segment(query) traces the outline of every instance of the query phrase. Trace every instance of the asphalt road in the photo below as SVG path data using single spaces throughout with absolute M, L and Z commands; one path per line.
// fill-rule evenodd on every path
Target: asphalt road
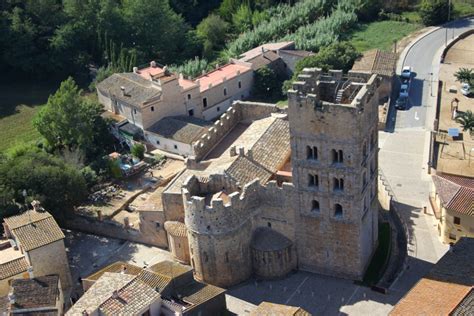
M 404 61 L 403 66 L 411 66 L 414 73 L 412 80 L 409 99 L 410 107 L 407 111 L 397 111 L 396 118 L 396 129 L 403 128 L 424 127 L 426 123 L 431 124 L 433 122 L 426 122 L 427 109 L 432 105 L 428 102 L 430 95 L 437 88 L 436 85 L 430 86 L 433 79 L 431 73 L 435 73 L 439 70 L 433 63 L 435 55 L 446 43 L 446 33 L 448 41 L 460 34 L 470 29 L 474 28 L 474 18 L 455 21 L 429 34 L 416 43 L 409 51 Z

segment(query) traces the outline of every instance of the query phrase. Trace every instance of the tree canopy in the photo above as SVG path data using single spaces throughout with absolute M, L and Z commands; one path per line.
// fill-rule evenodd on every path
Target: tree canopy
M 99 155 L 111 144 L 110 137 L 106 122 L 101 116 L 103 110 L 99 104 L 86 98 L 82 97 L 80 90 L 72 78 L 67 78 L 56 92 L 56 93 L 50 96 L 45 107 L 40 110 L 34 120 L 33 123 L 39 132 L 53 148 L 81 149 L 87 157 L 93 159 Z
M 22 204 L 30 202 L 34 199 L 39 200 L 47 210 L 52 212 L 56 216 L 60 217 L 84 200 L 87 195 L 87 189 L 85 180 L 80 171 L 60 158 L 34 148 L 18 150 L 15 154 L 4 156 L 0 159 L 0 209 L 5 208 L 10 210 L 10 214 L 18 210 L 17 203 Z M 26 201 L 22 191 L 25 190 L 27 194 Z

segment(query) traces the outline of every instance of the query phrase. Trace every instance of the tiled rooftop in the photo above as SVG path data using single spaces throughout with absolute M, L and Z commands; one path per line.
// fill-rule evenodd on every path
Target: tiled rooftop
M 445 208 L 455 211 L 459 213 L 474 216 L 474 179 L 472 178 L 461 177 L 457 176 L 440 174 L 432 177 L 438 194 Z
M 16 279 L 12 281 L 11 287 L 15 296 L 15 304 L 12 305 L 12 310 L 19 312 L 21 310 L 37 308 L 55 308 L 57 299 L 59 299 L 59 276 L 55 275 L 48 276 L 43 276 L 32 279 Z
M 113 292 L 119 290 L 136 278 L 137 276 L 118 273 L 105 272 L 84 294 L 73 306 L 70 310 L 67 311 L 66 315 L 71 316 L 83 316 L 83 311 L 90 313 L 94 311 L 113 294 Z
M 181 222 L 175 221 L 166 221 L 164 225 L 166 231 L 173 236 L 181 237 L 185 237 L 187 236 L 187 232 L 185 224 Z
M 252 311 L 251 310 L 250 316 L 272 316 L 276 315 L 281 316 L 311 316 L 311 314 L 299 307 L 278 304 L 267 302 L 263 302 L 258 305 L 258 307 Z
M 242 186 L 257 178 L 262 182 L 260 183 L 265 183 L 272 177 L 272 173 L 265 169 L 261 166 L 245 156 L 239 156 L 230 166 L 225 173 L 237 181 Z
M 133 280 L 133 281 L 118 291 L 118 297 L 112 296 L 99 306 L 101 312 L 107 315 L 115 316 L 116 315 L 124 316 L 135 315 L 140 315 L 146 311 L 150 305 L 159 300 L 160 300 L 160 294 L 139 280 Z
M 192 304 L 196 306 L 205 302 L 225 292 L 225 290 L 221 288 L 211 285 L 197 282 L 193 282 L 184 286 L 180 287 L 177 291 L 182 297 L 185 302 Z
M 389 315 L 449 315 L 458 306 L 463 302 L 467 295 L 471 292 L 474 285 L 474 238 L 469 238 L 463 237 L 444 255 L 425 277 L 421 279 L 399 303 L 395 307 Z
M 106 273 L 121 273 L 123 270 L 125 274 L 135 276 L 139 275 L 142 269 L 142 268 L 139 267 L 125 262 L 118 261 L 105 267 L 98 271 L 84 278 L 85 280 L 89 280 L 93 281 L 97 280 L 103 276 L 105 272 Z M 124 270 L 125 267 L 125 272 Z
M 211 124 L 207 121 L 202 120 L 194 117 L 184 116 L 178 116 L 176 117 L 167 117 L 162 119 L 149 128 L 148 127 L 148 131 L 152 132 L 162 137 L 178 141 L 179 142 L 187 144 L 191 144 L 195 141 L 199 139 L 202 135 L 206 133 Z
M 31 210 L 19 215 L 5 219 L 5 222 L 14 236 L 26 252 L 46 245 L 65 238 L 63 233 L 54 219 L 48 212 L 38 212 Z
M 0 280 L 4 280 L 19 274 L 26 272 L 28 267 L 28 263 L 25 258 L 26 257 L 22 256 L 15 259 L 0 264 Z M 0 252 L 1 256 L 2 252 Z
M 168 285 L 170 285 L 173 279 L 169 276 L 162 275 L 155 272 L 150 271 L 146 269 L 142 269 L 141 273 L 136 278 L 146 284 L 153 289 L 161 293 L 167 289 Z
M 200 92 L 203 92 L 209 89 L 213 86 L 219 85 L 225 81 L 241 75 L 242 74 L 247 72 L 252 71 L 252 68 L 247 66 L 236 64 L 227 64 L 203 75 L 195 79 L 196 83 L 199 79 L 200 88 Z
M 454 309 L 450 315 L 451 316 L 465 316 L 474 315 L 474 291 L 472 288 L 471 290 L 455 309 Z
M 250 59 L 254 58 L 259 55 L 264 51 L 276 51 L 290 48 L 294 46 L 294 42 L 290 41 L 287 42 L 269 43 L 261 45 L 250 50 L 240 55 L 240 60 L 244 61 L 248 61 Z
M 176 262 L 170 261 L 162 261 L 149 267 L 147 268 L 151 271 L 167 276 L 174 277 L 178 277 L 182 275 L 191 271 L 193 269 L 189 266 L 181 264 Z

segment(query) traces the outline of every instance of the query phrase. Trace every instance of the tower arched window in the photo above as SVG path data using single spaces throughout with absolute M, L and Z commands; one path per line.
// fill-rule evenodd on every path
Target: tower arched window
M 338 218 L 342 218 L 343 216 L 343 208 L 340 204 L 336 203 L 334 207 L 334 217 Z
M 334 178 L 333 181 L 333 190 L 336 191 L 343 191 L 344 189 L 344 179 L 340 178 Z
M 318 150 L 316 146 L 308 146 L 307 145 L 306 150 L 307 159 L 316 160 L 318 159 Z
M 343 151 L 341 150 L 337 150 L 333 149 L 331 152 L 332 160 L 333 163 L 343 163 Z
M 308 186 L 310 187 L 317 188 L 319 185 L 319 179 L 318 175 L 310 174 L 308 176 Z
M 312 206 L 311 211 L 314 212 L 320 212 L 320 205 L 319 201 L 315 200 L 312 200 Z

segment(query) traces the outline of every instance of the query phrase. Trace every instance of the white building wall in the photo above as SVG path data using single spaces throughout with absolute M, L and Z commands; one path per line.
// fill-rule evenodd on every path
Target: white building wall
M 186 155 L 184 156 L 192 155 L 192 146 L 189 144 L 187 144 L 170 139 L 165 138 L 158 135 L 149 131 L 144 130 L 144 136 L 147 142 L 148 142 L 157 148 L 165 151 L 181 155 Z

